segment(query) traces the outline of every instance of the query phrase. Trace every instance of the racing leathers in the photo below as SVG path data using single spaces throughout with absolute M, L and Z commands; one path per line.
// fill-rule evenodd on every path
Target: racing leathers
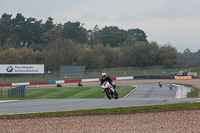
M 109 76 L 105 76 L 107 77 L 101 79 L 101 85 L 106 81 L 108 81 L 112 86 L 112 80 Z
M 113 85 L 113 83 L 112 79 L 108 76 L 106 76 L 106 77 L 101 79 L 101 87 L 103 83 L 107 81 L 109 82 L 112 87 L 111 89 L 113 93 L 115 90 L 116 85 Z M 101 91 L 104 92 L 104 90 Z

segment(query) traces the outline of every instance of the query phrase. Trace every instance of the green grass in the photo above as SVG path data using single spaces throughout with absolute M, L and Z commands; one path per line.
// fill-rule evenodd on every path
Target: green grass
M 4 89 L 1 90 L 0 88 L 0 101 L 3 97 L 4 98 L 8 97 L 8 91 Z
M 194 88 L 194 86 L 190 93 L 187 94 L 187 98 L 198 98 L 199 93 L 199 89 L 198 88 Z
M 27 89 L 26 92 L 26 99 L 64 99 L 69 98 L 67 99 L 80 98 L 106 98 L 106 97 L 105 93 L 102 93 L 101 88 L 98 86 L 90 86 L 88 87 L 66 87 L 56 88 L 32 89 Z M 134 89 L 134 87 L 130 86 L 118 86 L 117 88 L 119 95 L 120 99 L 121 98 L 128 94 L 128 93 Z
M 98 86 L 91 86 L 87 87 L 67 87 L 51 88 L 33 89 L 26 89 L 26 98 L 24 99 L 70 99 L 87 98 L 107 98 L 105 93 L 102 93 L 101 88 Z M 123 98 L 125 96 L 136 87 L 130 86 L 117 86 L 117 89 L 119 94 L 119 98 Z M 5 92 L 3 93 L 4 95 L 3 100 L 8 99 L 10 98 L 5 98 L 6 96 L 6 91 L 4 90 Z M 13 98 L 12 99 L 13 101 Z

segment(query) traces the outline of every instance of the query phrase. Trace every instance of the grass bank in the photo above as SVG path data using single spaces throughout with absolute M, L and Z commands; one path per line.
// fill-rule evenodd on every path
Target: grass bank
M 70 99 L 91 98 L 107 98 L 105 93 L 102 93 L 102 91 L 100 87 L 98 86 L 89 86 L 87 87 L 68 87 L 50 88 L 43 88 L 37 89 L 39 88 L 31 89 L 26 89 L 26 98 L 23 99 Z M 117 89 L 119 94 L 119 98 L 123 98 L 124 97 L 136 87 L 130 86 L 117 86 Z M 3 95 L 3 100 L 8 100 L 11 98 L 7 98 L 7 90 L 4 90 Z M 13 97 L 12 100 L 15 100 Z

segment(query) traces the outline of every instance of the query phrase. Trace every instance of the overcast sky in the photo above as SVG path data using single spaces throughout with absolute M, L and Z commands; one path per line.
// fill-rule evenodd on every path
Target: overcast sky
M 138 28 L 142 30 L 146 33 L 148 41 L 155 41 L 159 44 L 162 45 L 170 43 L 174 47 L 176 47 L 179 52 L 183 52 L 188 47 L 192 52 L 196 52 L 200 47 L 200 0 L 0 0 L 0 18 L 3 13 L 12 14 L 14 18 L 18 12 L 27 18 L 30 17 L 36 18 L 38 20 L 42 19 L 44 23 L 48 17 L 52 17 L 54 19 L 54 23 L 64 23 L 68 21 L 84 23 L 84 27 L 87 29 L 93 29 L 96 24 L 98 25 L 100 29 L 104 28 L 106 26 L 116 26 L 125 30 Z

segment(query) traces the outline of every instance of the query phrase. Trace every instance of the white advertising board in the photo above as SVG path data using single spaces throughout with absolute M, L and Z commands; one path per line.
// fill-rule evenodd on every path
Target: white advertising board
M 44 64 L 0 64 L 0 74 L 43 74 L 44 72 Z

